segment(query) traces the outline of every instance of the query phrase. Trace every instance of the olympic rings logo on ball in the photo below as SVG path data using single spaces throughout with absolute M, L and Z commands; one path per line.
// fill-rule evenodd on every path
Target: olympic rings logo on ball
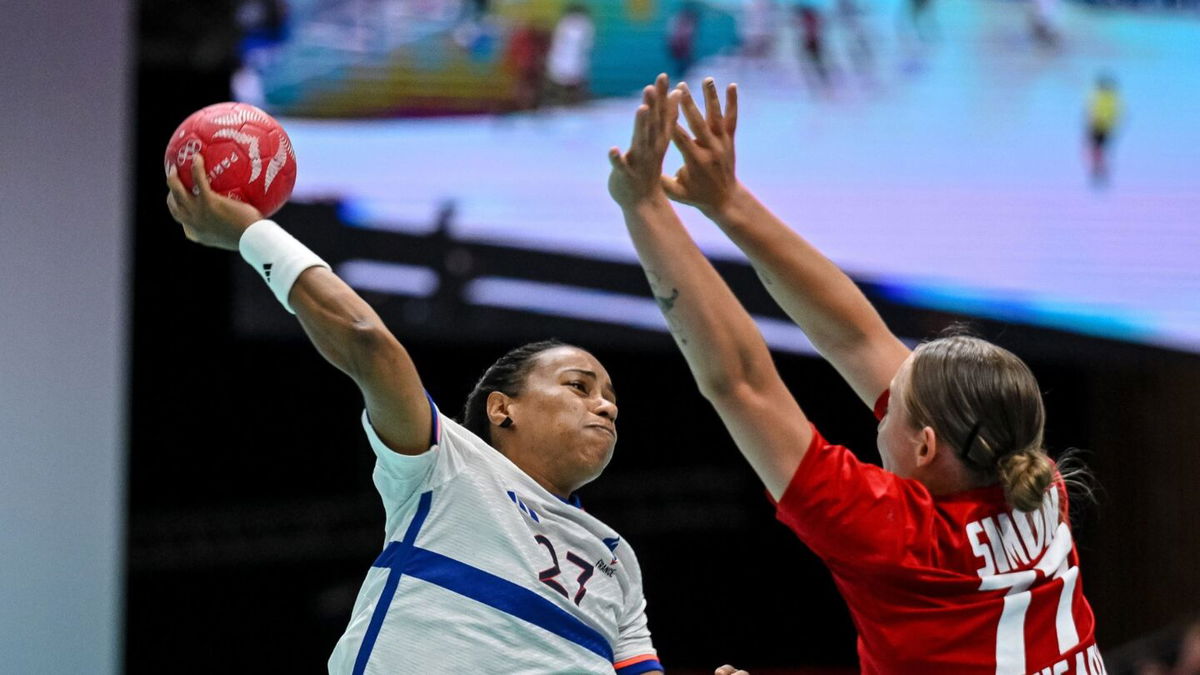
M 191 139 L 177 151 L 177 164 L 181 165 L 201 150 L 202 144 L 200 140 L 196 139 Z
M 227 194 L 252 205 L 266 216 L 276 212 L 290 196 L 296 177 L 295 155 L 285 131 L 276 119 L 256 108 L 241 103 L 225 102 L 207 106 L 187 117 L 174 132 L 162 157 L 169 175 L 172 167 L 181 170 L 180 179 L 186 187 L 192 188 L 192 172 L 182 171 L 187 165 L 197 161 L 197 155 L 203 156 L 209 185 L 219 194 Z

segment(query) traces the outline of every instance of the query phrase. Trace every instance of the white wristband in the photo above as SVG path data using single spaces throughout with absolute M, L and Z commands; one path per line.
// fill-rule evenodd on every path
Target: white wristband
M 273 221 L 264 219 L 254 223 L 244 231 L 239 241 L 239 250 L 243 258 L 258 272 L 287 311 L 295 314 L 288 301 L 290 290 L 302 272 L 311 267 L 318 266 L 329 268 L 327 263 Z

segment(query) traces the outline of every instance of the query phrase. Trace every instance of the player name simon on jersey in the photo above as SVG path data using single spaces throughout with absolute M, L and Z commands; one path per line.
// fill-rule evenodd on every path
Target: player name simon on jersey
M 1054 541 L 1061 518 L 1059 493 L 1057 489 L 1047 490 L 1040 509 L 1027 513 L 1014 510 L 970 522 L 965 526 L 966 537 L 973 551 L 984 565 L 976 571 L 981 578 L 1020 569 L 1038 560 Z

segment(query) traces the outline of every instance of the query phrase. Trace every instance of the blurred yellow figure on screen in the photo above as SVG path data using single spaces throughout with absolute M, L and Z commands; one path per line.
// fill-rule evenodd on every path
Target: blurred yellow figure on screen
M 1089 158 L 1092 181 L 1099 185 L 1106 184 L 1109 176 L 1108 150 L 1112 135 L 1122 116 L 1122 103 L 1116 88 L 1115 79 L 1107 73 L 1099 77 L 1089 100 L 1087 114 L 1087 134 L 1089 145 Z

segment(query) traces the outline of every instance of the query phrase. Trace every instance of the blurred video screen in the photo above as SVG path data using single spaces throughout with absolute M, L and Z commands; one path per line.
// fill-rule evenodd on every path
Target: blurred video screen
M 1200 353 L 1200 14 L 1195 3 L 1092 4 L 1051 0 L 905 1 L 463 0 L 259 0 L 239 4 L 241 67 L 233 77 L 234 95 L 280 116 L 294 142 L 300 169 L 293 202 L 335 204 L 339 229 L 424 236 L 623 264 L 637 263 L 619 212 L 606 193 L 607 149 L 628 143 L 641 88 L 662 71 L 687 80 L 696 93 L 705 76 L 739 85 L 738 175 L 759 198 L 854 277 L 900 303 Z M 486 279 L 493 289 L 517 283 L 504 302 L 541 313 L 586 305 L 594 320 L 656 322 L 649 296 L 599 290 L 567 272 L 561 280 Z M 357 286 L 404 295 L 431 293 L 440 280 L 418 264 L 395 265 L 360 253 L 341 268 Z M 703 250 L 716 260 L 742 261 L 741 254 L 702 214 L 681 205 L 681 215 Z M 682 162 L 672 149 L 665 169 L 672 173 Z M 466 299 L 493 296 L 468 284 Z

